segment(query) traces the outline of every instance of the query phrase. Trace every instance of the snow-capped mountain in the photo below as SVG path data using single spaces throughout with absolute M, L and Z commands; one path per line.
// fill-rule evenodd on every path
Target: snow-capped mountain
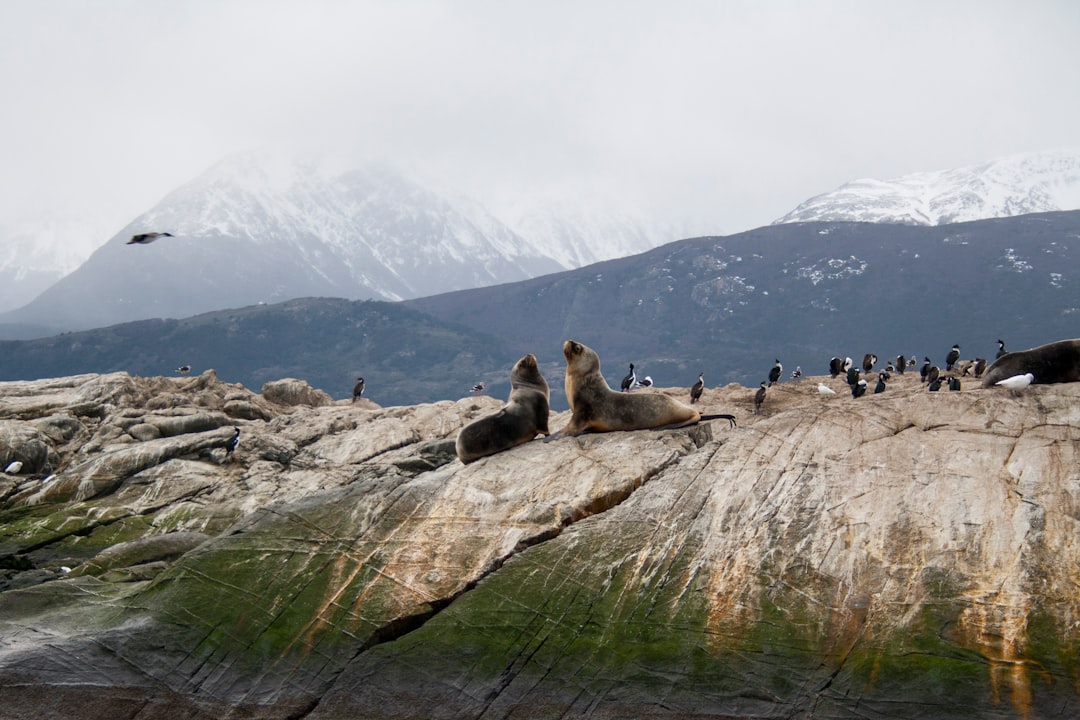
M 1015 155 L 977 165 L 942 171 L 916 173 L 889 180 L 863 179 L 848 183 L 832 191 L 809 199 L 772 224 L 814 221 L 854 221 L 930 225 L 938 225 L 1051 211 L 1080 209 L 1080 148 L 1075 149 Z
M 581 212 L 567 220 L 523 221 L 514 229 L 476 201 L 434 192 L 379 164 L 335 173 L 315 162 L 288 160 L 262 153 L 249 153 L 230 157 L 172 193 L 120 231 L 79 267 L 28 303 L 0 317 L 0 324 L 21 326 L 18 331 L 0 331 L 0 337 L 26 337 L 152 317 L 182 317 L 206 311 L 307 296 L 397 300 L 520 280 L 646 249 L 678 237 L 659 230 L 645 230 L 626 215 L 608 212 L 591 219 Z M 174 234 L 148 245 L 126 245 L 132 234 L 163 230 Z

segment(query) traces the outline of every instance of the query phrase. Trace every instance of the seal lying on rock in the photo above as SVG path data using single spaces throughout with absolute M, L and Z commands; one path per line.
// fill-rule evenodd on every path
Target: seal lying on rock
M 997 358 L 987 369 L 982 380 L 982 387 L 991 387 L 1005 379 L 1030 373 L 1033 377 L 1031 384 L 1080 382 L 1080 339 L 1068 339 L 1047 344 L 1023 351 L 1009 352 Z
M 568 339 L 562 348 L 567 362 L 565 389 L 572 416 L 567 426 L 550 438 L 561 436 L 574 436 L 588 432 L 602 432 L 677 427 L 695 424 L 701 420 L 728 419 L 734 428 L 735 420 L 733 415 L 704 415 L 664 394 L 629 394 L 612 391 L 602 376 L 598 354 L 589 347 Z
M 507 404 L 496 413 L 479 419 L 464 427 L 457 436 L 456 449 L 458 457 L 466 464 L 481 458 L 533 440 L 538 434 L 549 435 L 548 425 L 549 411 L 549 387 L 539 370 L 536 357 L 528 353 L 514 365 L 510 375 L 511 391 Z

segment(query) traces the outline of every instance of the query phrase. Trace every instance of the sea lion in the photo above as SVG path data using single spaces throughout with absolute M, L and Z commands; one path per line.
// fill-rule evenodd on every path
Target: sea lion
M 549 415 L 549 387 L 539 370 L 536 357 L 528 353 L 515 364 L 510 374 L 511 390 L 507 404 L 496 413 L 481 418 L 465 426 L 458 435 L 455 447 L 458 456 L 465 465 L 476 460 L 533 440 L 538 434 L 549 435 L 548 423 Z
M 1080 382 L 1080 339 L 1067 339 L 1020 351 L 1009 352 L 997 358 L 987 369 L 982 378 L 982 387 L 993 387 L 998 381 L 1011 377 L 1028 373 L 1033 375 L 1033 384 Z
M 579 435 L 583 433 L 649 429 L 690 425 L 702 420 L 723 418 L 735 425 L 734 415 L 712 415 L 706 416 L 666 395 L 657 393 L 627 394 L 613 391 L 602 376 L 598 354 L 586 345 L 567 339 L 562 349 L 567 362 L 565 389 L 572 415 L 566 427 L 549 438 Z

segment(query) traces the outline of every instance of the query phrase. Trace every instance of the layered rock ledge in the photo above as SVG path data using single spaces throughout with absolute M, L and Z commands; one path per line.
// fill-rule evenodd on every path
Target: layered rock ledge
M 1016 394 L 965 379 L 960 392 L 929 393 L 916 376 L 895 377 L 886 393 L 854 399 L 839 379 L 811 378 L 770 388 L 761 415 L 753 415 L 753 390 L 734 385 L 705 391 L 705 411 L 735 413 L 739 422 L 534 442 L 464 466 L 454 456 L 453 440 L 461 426 L 502 406 L 499 398 L 479 397 L 407 407 L 329 401 L 300 381 L 281 381 L 262 394 L 219 381 L 211 371 L 191 378 L 142 378 L 119 374 L 0 383 L 0 471 L 18 461 L 19 473 L 0 476 L 0 716 L 14 718 L 607 718 L 1071 718 L 1080 716 L 1080 384 L 1032 386 Z M 839 395 L 818 395 L 817 382 L 834 385 Z M 227 453 L 234 426 L 241 429 L 239 448 Z M 553 431 L 569 420 L 566 413 L 551 418 Z

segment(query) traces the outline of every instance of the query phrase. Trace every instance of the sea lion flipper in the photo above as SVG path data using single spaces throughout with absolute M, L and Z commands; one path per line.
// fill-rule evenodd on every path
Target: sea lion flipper
M 730 427 L 733 428 L 737 425 L 735 417 L 730 414 L 712 414 L 708 415 L 704 415 L 699 419 L 702 421 L 721 419 L 728 420 L 730 423 Z

